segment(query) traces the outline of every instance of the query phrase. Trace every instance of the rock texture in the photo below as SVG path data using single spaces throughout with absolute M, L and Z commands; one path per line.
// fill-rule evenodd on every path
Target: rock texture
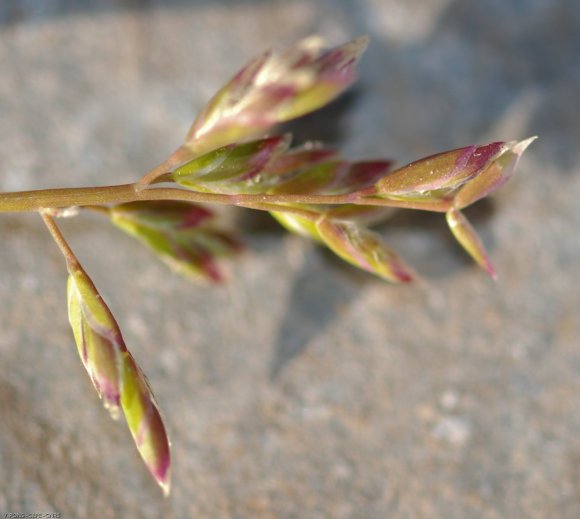
M 263 215 L 236 215 L 248 233 L 248 252 L 230 268 L 230 283 L 223 288 L 195 287 L 172 275 L 145 250 L 93 216 L 63 222 L 63 230 L 117 316 L 128 345 L 149 376 L 167 421 L 174 447 L 173 492 L 165 501 L 142 465 L 124 425 L 112 422 L 96 397 L 80 363 L 66 317 L 64 265 L 37 215 L 0 215 L 0 513 L 60 513 L 63 518 L 145 517 L 234 519 L 353 518 L 580 518 L 580 237 L 580 121 L 580 4 L 576 1 L 345 0 L 309 1 L 122 1 L 7 0 L 0 3 L 0 190 L 129 182 L 163 159 L 183 137 L 196 110 L 243 62 L 270 45 L 281 46 L 314 32 L 336 42 L 367 33 L 373 41 L 362 63 L 360 84 L 348 95 L 316 116 L 293 124 L 299 140 L 319 137 L 343 147 L 351 157 L 392 156 L 402 163 L 430 153 L 472 143 L 540 135 L 522 162 L 518 176 L 492 200 L 468 212 L 490 249 L 501 280 L 494 284 L 475 268 L 453 242 L 441 217 L 401 212 L 380 231 L 426 278 L 414 287 L 392 287 L 345 266 L 310 243 L 282 232 Z

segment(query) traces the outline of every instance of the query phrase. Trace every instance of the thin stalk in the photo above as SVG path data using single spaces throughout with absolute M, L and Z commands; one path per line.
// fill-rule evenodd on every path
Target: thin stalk
M 79 269 L 81 268 L 77 258 L 55 222 L 54 218 L 50 215 L 48 211 L 40 211 L 40 214 L 44 221 L 47 227 L 66 260 L 69 271 L 73 269 Z
M 133 183 L 113 186 L 50 189 L 16 192 L 0 193 L 0 212 L 22 212 L 39 211 L 49 208 L 59 208 L 77 206 L 92 206 L 149 200 L 173 200 L 238 206 L 268 211 L 275 210 L 270 204 L 300 204 L 333 205 L 351 204 L 371 206 L 386 206 L 440 212 L 446 212 L 450 206 L 450 200 L 445 199 L 434 201 L 415 201 L 400 199 L 393 199 L 354 193 L 342 195 L 284 194 L 234 194 L 204 193 L 176 188 L 151 188 L 143 189 Z
M 193 154 L 192 150 L 185 146 L 179 146 L 169 157 L 169 158 L 159 165 L 148 172 L 135 183 L 135 188 L 137 192 L 147 188 L 151 184 L 159 182 L 161 178 L 172 171 L 172 170 L 186 161 L 193 158 Z

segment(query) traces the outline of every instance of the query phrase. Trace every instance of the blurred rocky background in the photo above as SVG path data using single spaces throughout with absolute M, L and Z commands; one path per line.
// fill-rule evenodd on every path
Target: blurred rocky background
M 419 518 L 580 518 L 580 235 L 580 3 L 576 0 L 198 0 L 2 0 L 0 7 L 0 191 L 130 182 L 158 163 L 180 142 L 198 108 L 247 60 L 269 46 L 281 47 L 316 32 L 336 44 L 361 34 L 372 36 L 357 87 L 330 107 L 291 126 L 300 141 L 318 137 L 344 149 L 349 158 L 393 157 L 401 164 L 427 154 L 475 143 L 540 135 L 520 164 L 518 176 L 492 199 L 467 211 L 489 248 L 501 280 L 494 284 L 467 259 L 448 233 L 442 217 L 401 211 L 380 232 L 425 278 L 414 287 L 391 286 L 348 267 L 307 241 L 281 231 L 266 215 L 234 213 L 247 235 L 248 252 L 229 268 L 230 283 L 220 288 L 190 285 L 167 271 L 149 252 L 102 221 L 85 216 L 61 223 L 63 230 L 119 320 L 129 346 L 149 376 L 171 432 L 174 450 L 173 493 L 165 500 L 142 466 L 125 426 L 111 421 L 99 402 L 79 360 L 66 317 L 64 263 L 37 215 L 0 215 L 0 513 L 60 513 L 63 518 L 141 517 L 234 519 Z

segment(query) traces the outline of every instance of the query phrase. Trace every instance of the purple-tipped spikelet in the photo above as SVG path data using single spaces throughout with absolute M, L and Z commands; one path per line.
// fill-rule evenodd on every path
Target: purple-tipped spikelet
M 441 153 L 421 159 L 392 172 L 377 182 L 376 187 L 377 194 L 388 197 L 411 197 L 440 198 L 450 193 L 469 180 L 479 175 L 494 160 L 503 152 L 504 143 L 496 142 L 483 146 L 471 146 Z
M 317 223 L 317 230 L 323 242 L 340 257 L 349 263 L 389 281 L 397 283 L 410 283 L 414 277 L 413 271 L 400 257 L 383 242 L 378 234 L 349 221 L 338 221 L 322 218 Z
M 215 224 L 214 213 L 208 209 L 188 202 L 163 201 L 139 201 L 116 205 L 109 208 L 109 215 L 113 224 L 143 243 L 174 271 L 190 279 L 204 278 L 215 283 L 222 282 L 224 277 L 218 260 L 239 253 L 242 249 L 241 242 L 231 233 Z
M 186 188 L 201 192 L 223 193 L 228 194 L 261 192 L 266 189 L 270 179 L 276 176 L 263 174 L 288 148 L 290 144 L 290 135 L 282 135 L 255 140 L 239 144 L 229 144 L 203 154 L 183 164 L 172 171 L 171 177 L 174 182 Z
M 167 496 L 170 488 L 170 443 L 157 405 L 145 377 L 125 345 L 119 328 L 113 316 L 89 277 L 78 263 L 68 263 L 69 274 L 67 290 L 69 319 L 81 359 L 99 396 L 115 419 L 122 413 L 125 417 L 139 453 L 151 474 Z
M 322 107 L 335 98 L 356 80 L 356 62 L 367 46 L 368 39 L 364 37 L 326 51 L 324 41 L 317 37 L 312 37 L 279 54 L 267 52 L 253 60 L 242 69 L 213 97 L 194 122 L 187 136 L 185 145 L 198 153 L 259 135 L 277 124 L 293 119 Z
M 498 142 L 480 146 L 471 146 L 437 154 L 417 161 L 394 171 L 379 180 L 374 186 L 366 191 L 363 195 L 375 199 L 394 200 L 409 204 L 410 208 L 445 211 L 448 224 L 454 236 L 475 261 L 495 279 L 496 274 L 483 245 L 472 226 L 459 210 L 494 192 L 507 181 L 514 171 L 521 156 L 525 150 L 536 138 L 532 137 L 522 141 Z
M 497 279 L 497 274 L 489 258 L 489 256 L 481 240 L 467 218 L 466 218 L 462 212 L 452 207 L 446 214 L 446 221 L 452 233 L 456 239 L 468 254 L 473 258 L 475 262 L 487 272 L 494 280 Z
M 501 144 L 499 152 L 482 164 L 477 174 L 473 176 L 458 189 L 453 195 L 453 205 L 447 212 L 446 216 L 447 222 L 453 234 L 457 240 L 468 253 L 493 279 L 497 279 L 497 274 L 479 237 L 467 219 L 460 210 L 485 197 L 501 187 L 512 175 L 522 154 L 529 145 L 537 138 L 533 137 L 522 141 L 514 141 Z

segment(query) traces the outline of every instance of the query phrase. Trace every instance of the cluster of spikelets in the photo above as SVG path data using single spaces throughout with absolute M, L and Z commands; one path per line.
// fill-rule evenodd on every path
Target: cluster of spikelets
M 522 154 L 533 139 L 517 142 L 500 142 L 468 147 L 433 155 L 393 171 L 391 161 L 349 162 L 330 149 L 313 145 L 291 148 L 289 135 L 267 135 L 278 124 L 301 116 L 325 105 L 346 89 L 356 79 L 356 63 L 367 43 L 364 37 L 328 50 L 318 38 L 310 38 L 279 54 L 267 52 L 250 62 L 213 97 L 194 122 L 184 142 L 165 162 L 135 183 L 135 194 L 157 189 L 161 183 L 174 185 L 168 200 L 138 200 L 117 205 L 103 204 L 96 209 L 108 216 L 114 224 L 143 242 L 179 273 L 220 281 L 219 258 L 233 255 L 241 245 L 229 231 L 219 228 L 212 212 L 191 200 L 218 202 L 268 211 L 289 230 L 316 240 L 353 265 L 393 282 L 411 282 L 414 276 L 413 270 L 368 227 L 383 218 L 392 207 L 444 212 L 451 231 L 463 247 L 491 276 L 496 276 L 485 249 L 461 210 L 505 184 Z M 169 493 L 170 449 L 168 437 L 149 385 L 127 349 L 115 319 L 70 249 L 65 254 L 69 271 L 68 294 L 69 318 L 82 360 L 100 397 L 114 416 L 124 414 L 138 450 L 153 477 L 165 492 Z M 61 210 L 45 211 L 45 219 L 58 241 L 66 243 L 51 218 Z M 188 194 L 179 199 L 175 190 Z

